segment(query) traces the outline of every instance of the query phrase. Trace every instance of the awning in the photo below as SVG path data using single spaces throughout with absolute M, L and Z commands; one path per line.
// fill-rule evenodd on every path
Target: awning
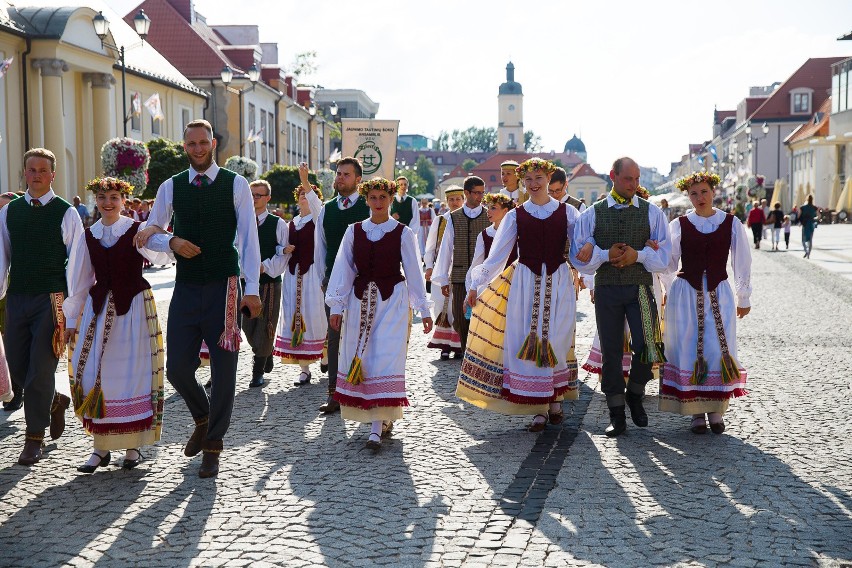
M 846 211 L 848 213 L 852 212 L 852 177 L 846 183 L 836 203 L 835 211 Z

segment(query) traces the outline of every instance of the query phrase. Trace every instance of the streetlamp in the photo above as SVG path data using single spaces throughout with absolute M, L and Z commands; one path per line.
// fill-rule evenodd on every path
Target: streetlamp
M 308 135 L 308 162 L 309 166 L 311 165 L 312 149 L 312 123 L 317 113 L 317 108 L 315 103 L 312 100 L 311 103 L 307 110 L 309 114 Z
M 332 117 L 332 121 L 336 123 L 336 118 L 338 114 L 339 110 L 339 108 L 336 102 L 334 101 L 333 100 L 329 108 L 329 111 Z M 329 149 L 331 149 L 331 145 L 329 143 Z M 324 136 L 325 138 L 325 134 L 323 131 Z M 330 162 L 329 165 L 330 167 Z
M 769 131 L 768 123 L 764 122 L 761 128 L 763 135 L 759 137 L 755 136 L 752 136 L 752 129 L 750 124 L 746 126 L 745 131 L 747 138 L 748 149 L 751 150 L 754 145 L 754 153 L 755 157 L 754 162 L 754 171 L 755 175 L 759 172 L 758 163 L 759 156 L 758 151 L 758 141 L 766 137 Z
M 121 65 L 122 89 L 123 131 L 126 138 L 127 136 L 127 123 L 130 118 L 127 113 L 126 84 L 125 46 L 117 46 L 109 44 L 104 41 L 109 31 L 110 21 L 99 11 L 97 15 L 92 18 L 92 23 L 97 35 L 101 41 L 101 46 L 118 51 Z M 150 19 L 141 8 L 133 20 L 135 31 L 140 36 L 141 41 L 126 48 L 129 49 L 143 45 L 150 28 L 151 23 Z
M 234 75 L 233 70 L 227 65 L 223 68 L 220 74 L 223 83 L 227 92 L 230 92 L 238 95 L 239 111 L 239 154 L 243 155 L 243 110 L 242 97 L 243 93 L 254 90 L 256 84 L 260 77 L 261 72 L 255 63 L 247 71 L 248 78 L 252 85 L 244 89 L 235 89 L 228 86 L 232 82 Z

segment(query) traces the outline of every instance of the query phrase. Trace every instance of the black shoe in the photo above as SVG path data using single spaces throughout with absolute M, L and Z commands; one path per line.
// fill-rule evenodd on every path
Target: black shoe
M 139 457 L 134 460 L 124 458 L 121 467 L 124 469 L 131 470 L 137 466 L 137 465 L 143 461 L 144 457 L 140 450 L 136 448 L 135 452 L 136 451 Z
M 23 403 L 23 390 L 15 393 L 11 400 L 3 403 L 3 407 L 4 411 L 11 412 L 17 411 L 22 407 Z
M 320 366 L 321 373 L 325 373 L 324 374 L 328 372 L 329 366 L 327 363 L 321 363 Z
M 273 356 L 271 355 L 266 358 L 266 360 L 265 365 L 263 371 L 264 369 L 264 373 L 268 373 L 272 372 L 274 367 L 274 363 Z
M 252 388 L 262 387 L 265 383 L 265 379 L 264 379 L 263 375 L 258 375 L 260 376 L 253 377 L 249 384 L 249 387 Z
M 255 356 L 253 360 L 252 379 L 248 387 L 254 388 L 263 386 L 265 382 L 263 375 L 267 360 L 267 358 Z
M 633 393 L 628 390 L 625 395 L 625 401 L 630 410 L 633 423 L 640 427 L 646 427 L 648 424 L 648 416 L 642 404 L 642 395 Z
M 99 463 L 95 465 L 91 465 L 85 464 L 81 466 L 77 467 L 77 471 L 83 473 L 90 474 L 94 472 L 98 467 L 105 467 L 110 464 L 111 457 L 109 452 L 107 452 L 106 455 L 102 456 Z
M 610 424 L 606 429 L 604 434 L 608 437 L 615 437 L 625 432 L 626 430 L 626 421 L 625 406 L 619 406 L 609 408 L 610 418 Z
M 450 356 L 450 352 L 448 351 L 441 351 L 440 356 L 440 360 L 449 360 Z
M 212 386 L 212 379 L 210 379 L 205 383 L 204 388 L 206 389 L 210 389 Z

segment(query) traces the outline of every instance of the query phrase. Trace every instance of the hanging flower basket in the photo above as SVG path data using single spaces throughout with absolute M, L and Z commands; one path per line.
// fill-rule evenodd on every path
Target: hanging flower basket
M 141 195 L 147 186 L 148 178 L 148 168 L 150 161 L 150 155 L 146 146 L 143 142 L 129 138 L 114 138 L 107 141 L 101 149 L 101 159 L 104 176 L 114 177 L 126 181 L 132 185 L 134 194 Z
M 249 182 L 257 180 L 258 163 L 246 157 L 240 156 L 231 156 L 225 163 L 224 167 L 229 170 L 233 171 L 246 178 Z

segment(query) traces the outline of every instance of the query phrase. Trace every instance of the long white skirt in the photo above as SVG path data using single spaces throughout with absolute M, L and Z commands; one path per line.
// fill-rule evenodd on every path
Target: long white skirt
M 723 413 L 727 410 L 729 399 L 747 394 L 745 387 L 747 376 L 746 370 L 739 364 L 740 378 L 729 383 L 723 383 L 721 371 L 721 349 L 709 298 L 706 288 L 706 277 L 703 283 L 705 300 L 704 329 L 704 355 L 709 372 L 704 384 L 690 384 L 697 355 L 698 322 L 697 313 L 697 293 L 684 278 L 675 278 L 668 295 L 665 313 L 664 339 L 667 362 L 662 368 L 659 403 L 660 410 L 686 415 L 714 412 Z M 736 324 L 736 301 L 729 282 L 725 279 L 717 288 L 721 318 L 730 355 L 737 359 Z
M 364 351 L 357 350 L 361 320 L 361 301 L 353 293 L 344 312 L 339 355 L 339 366 L 335 399 L 341 403 L 341 414 L 344 419 L 366 422 L 378 420 L 397 420 L 403 418 L 403 407 L 408 406 L 405 385 L 405 368 L 410 321 L 409 297 L 406 282 L 399 282 L 394 288 L 392 295 L 386 300 L 382 300 L 379 293 L 371 332 Z M 352 362 L 356 355 L 360 356 L 364 380 L 359 385 L 352 385 L 346 379 Z
M 97 317 L 88 358 L 82 372 L 83 395 L 88 395 L 95 386 L 99 365 L 101 372 L 101 385 L 106 407 L 106 417 L 94 418 L 84 414 L 80 417 L 86 431 L 94 436 L 94 447 L 99 450 L 134 448 L 154 443 L 160 439 L 163 407 L 163 364 L 162 337 L 151 290 L 146 290 L 134 296 L 128 313 L 115 316 L 107 344 L 103 345 L 107 308 L 106 303 Z M 89 295 L 81 317 L 70 370 L 70 379 L 74 382 L 80 362 L 80 356 L 90 324 L 95 316 Z M 153 317 L 151 321 L 146 311 L 146 300 Z
M 431 298 L 434 304 L 436 316 L 432 339 L 426 347 L 447 351 L 461 353 L 461 340 L 459 335 L 453 327 L 454 318 L 452 312 L 452 303 L 453 299 L 452 284 L 449 297 L 445 297 L 441 291 L 441 287 L 433 284 L 431 292 Z M 446 313 L 448 325 L 438 325 L 438 320 L 441 313 Z
M 291 346 L 292 334 L 291 327 L 296 309 L 297 289 L 297 276 L 286 270 L 282 279 L 282 299 L 273 354 L 282 357 L 282 362 L 299 364 L 321 359 L 326 338 L 328 325 L 325 310 L 325 303 L 320 280 L 316 265 L 312 265 L 302 278 L 302 293 L 301 316 L 305 325 L 305 333 L 301 344 L 295 347 Z

